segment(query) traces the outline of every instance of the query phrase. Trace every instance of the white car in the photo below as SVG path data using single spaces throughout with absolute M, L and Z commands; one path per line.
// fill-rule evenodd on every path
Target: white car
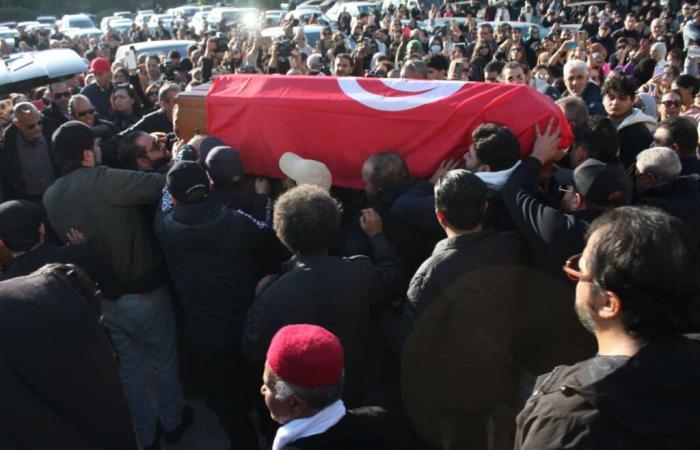
M 38 16 L 36 20 L 37 22 L 51 26 L 55 25 L 57 18 L 54 16 Z
M 45 85 L 54 81 L 66 79 L 74 75 L 88 70 L 88 65 L 76 52 L 70 49 L 53 49 L 43 51 L 18 53 L 0 60 L 0 95 L 6 95 L 12 92 L 20 92 L 41 85 Z
M 298 8 L 286 14 L 285 19 L 288 21 L 292 19 L 297 19 L 301 23 L 305 23 L 307 24 L 312 22 L 330 27 L 335 21 L 323 13 L 322 13 L 320 9 L 314 7 L 306 8 Z
M 189 27 L 192 28 L 197 35 L 201 35 L 208 30 L 208 24 L 206 20 L 209 13 L 205 11 L 200 11 L 194 14 L 192 19 L 189 23 Z
M 8 27 L 0 28 L 0 39 L 3 39 L 11 48 L 15 48 L 15 38 L 18 37 L 19 33 L 16 29 L 6 28 Z
M 265 27 L 274 27 L 279 25 L 283 17 L 287 14 L 287 10 L 283 10 L 269 10 L 265 11 L 263 19 L 264 21 Z
M 113 17 L 117 17 L 127 19 L 133 20 L 135 16 L 132 12 L 128 11 L 118 11 L 114 13 L 113 12 Z
M 155 54 L 162 56 L 167 56 L 169 52 L 174 50 L 179 52 L 182 58 L 187 57 L 187 48 L 191 45 L 196 44 L 196 42 L 191 40 L 163 40 L 159 41 L 150 41 L 123 45 L 118 47 L 115 56 L 115 60 L 126 60 L 126 56 L 133 45 L 138 60 L 139 55 L 146 54 L 148 55 Z
M 17 28 L 19 29 L 23 29 L 27 30 L 33 28 L 37 26 L 41 26 L 41 23 L 37 21 L 23 21 L 17 23 Z
M 321 34 L 325 26 L 315 25 L 306 25 L 303 29 L 307 42 L 310 47 L 314 48 L 321 37 Z M 261 36 L 263 37 L 278 38 L 284 36 L 284 29 L 281 27 L 271 27 L 261 31 Z M 346 48 L 351 51 L 355 48 L 356 44 L 343 33 L 340 33 L 344 35 Z M 299 31 L 300 27 L 293 27 L 293 34 L 296 35 Z M 332 28 L 333 32 L 338 32 Z
M 227 24 L 230 24 L 236 22 L 242 22 L 248 26 L 256 26 L 258 21 L 259 13 L 258 9 L 254 8 L 221 7 L 220 7 L 212 9 L 207 17 L 207 21 L 210 29 L 217 29 L 222 20 Z
M 64 15 L 61 20 L 61 23 L 59 28 L 62 33 L 64 30 L 73 29 L 96 29 L 94 22 L 85 14 L 74 14 L 72 15 Z
M 135 16 L 134 21 L 139 27 L 143 27 L 144 25 L 148 25 L 148 23 L 150 19 L 154 14 L 152 11 L 148 10 L 149 11 L 141 11 Z
M 60 31 L 72 40 L 73 40 L 80 36 L 86 36 L 88 39 L 94 37 L 100 39 L 103 34 L 101 30 L 97 28 L 71 28 Z
M 123 18 L 113 18 L 109 23 L 109 27 L 120 35 L 124 33 L 128 33 L 132 29 L 133 21 L 129 19 Z
M 149 32 L 154 37 L 159 22 L 163 24 L 164 28 L 172 34 L 175 18 L 173 15 L 165 14 L 155 14 L 150 17 L 148 24 Z
M 382 5 L 377 2 L 355 1 L 340 3 L 334 4 L 331 8 L 326 11 L 326 15 L 333 21 L 337 21 L 340 14 L 344 11 L 348 13 L 351 17 L 355 18 L 361 13 L 370 13 L 372 9 L 381 9 Z

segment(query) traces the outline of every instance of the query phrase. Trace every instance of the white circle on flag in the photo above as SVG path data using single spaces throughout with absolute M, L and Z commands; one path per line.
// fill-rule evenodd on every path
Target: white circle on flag
M 392 97 L 369 92 L 361 86 L 356 78 L 350 77 L 339 77 L 337 81 L 342 91 L 350 98 L 372 109 L 391 112 L 404 111 L 442 100 L 454 94 L 464 86 L 466 82 L 452 81 L 415 80 L 403 79 L 379 79 L 386 87 L 402 93 L 415 93 L 415 95 L 408 95 Z

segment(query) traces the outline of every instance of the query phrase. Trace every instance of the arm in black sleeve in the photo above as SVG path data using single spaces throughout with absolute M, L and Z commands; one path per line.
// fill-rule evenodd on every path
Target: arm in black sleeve
M 374 270 L 372 277 L 373 291 L 375 292 L 374 301 L 377 303 L 384 304 L 402 296 L 404 294 L 406 283 L 406 273 L 398 256 L 393 246 L 382 232 L 370 238 L 373 252 Z
M 202 65 L 202 83 L 206 83 L 210 80 L 212 76 L 213 66 L 213 58 L 201 57 Z
M 149 100 L 144 91 L 139 78 L 138 74 L 131 74 L 129 77 L 129 82 L 133 88 L 134 91 L 141 101 L 145 108 L 150 109 L 154 106 Z
M 533 157 L 528 157 L 516 169 L 506 183 L 502 191 L 504 203 L 513 221 L 520 232 L 526 239 L 534 253 L 541 260 L 551 259 L 553 255 L 549 253 L 557 248 L 567 236 L 574 224 L 572 217 L 544 204 L 541 200 L 537 198 L 533 191 L 541 166 L 540 161 Z
M 440 233 L 442 230 L 435 215 L 434 195 L 432 185 L 426 181 L 425 183 L 418 182 L 405 191 L 402 195 L 395 200 L 390 209 L 390 214 L 397 222 Z

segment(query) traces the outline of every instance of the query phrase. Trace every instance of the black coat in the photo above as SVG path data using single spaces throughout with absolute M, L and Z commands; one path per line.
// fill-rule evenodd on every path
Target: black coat
M 644 450 L 659 449 L 688 450 L 700 448 L 700 383 L 700 343 L 696 340 L 681 336 L 669 336 L 652 340 L 627 361 L 601 360 L 601 356 L 570 366 L 559 366 L 551 373 L 539 378 L 532 395 L 517 419 L 516 450 L 592 449 L 601 450 Z
M 529 244 L 536 262 L 540 267 L 561 275 L 561 268 L 568 257 L 582 252 L 584 245 L 584 236 L 590 224 L 600 214 L 594 211 L 579 211 L 571 213 L 563 213 L 556 209 L 546 205 L 535 195 L 534 188 L 541 166 L 540 161 L 533 157 L 528 157 L 517 167 L 504 186 L 502 192 L 503 200 L 517 228 Z
M 620 161 L 626 169 L 635 164 L 637 155 L 644 150 L 650 148 L 654 137 L 645 123 L 636 123 L 618 130 L 618 134 L 620 145 Z
M 382 233 L 372 238 L 376 266 L 366 257 L 339 258 L 325 255 L 297 255 L 287 262 L 278 278 L 267 286 L 258 296 L 249 312 L 244 329 L 242 344 L 243 354 L 249 361 L 263 363 L 272 337 L 279 329 L 288 324 L 303 323 L 313 324 L 324 327 L 339 337 L 345 349 L 345 380 L 344 399 L 356 407 L 361 401 L 376 365 L 372 354 L 382 345 L 374 322 L 373 311 L 400 295 L 405 284 L 405 276 L 397 255 Z
M 695 174 L 700 175 L 700 160 L 694 155 L 682 156 L 680 157 L 681 165 L 681 176 Z
M 29 175 L 24 173 L 22 169 L 17 151 L 16 143 L 19 138 L 19 131 L 13 123 L 5 130 L 3 143 L 0 147 L 0 178 L 2 182 L 2 191 L 4 196 L 4 200 L 23 199 L 27 197 L 25 177 Z M 57 127 L 53 120 L 45 118 L 42 128 L 43 135 L 49 149 L 51 160 L 53 164 L 54 174 L 57 178 L 60 175 L 56 160 L 51 151 L 52 134 Z
M 110 100 L 111 92 L 113 90 L 104 91 L 95 81 L 82 89 L 80 93 L 89 98 L 98 115 L 102 119 L 109 119 L 112 114 L 112 108 Z
M 637 197 L 635 203 L 640 205 L 655 206 L 681 219 L 687 224 L 697 237 L 700 237 L 700 175 L 690 175 L 681 177 L 674 181 L 657 186 L 642 194 Z
M 66 116 L 61 113 L 53 102 L 49 106 L 41 112 L 44 117 L 52 120 L 59 126 L 66 122 L 70 120 Z
M 45 265 L 51 263 L 73 264 L 82 268 L 98 286 L 106 298 L 115 299 L 122 295 L 114 274 L 101 261 L 94 250 L 88 245 L 70 245 L 59 247 L 49 244 L 43 244 L 33 250 L 15 258 L 7 271 L 1 279 L 8 279 L 28 275 Z
M 99 320 L 98 306 L 78 293 L 77 289 L 66 279 L 54 274 L 41 274 L 0 282 L 0 415 L 0 447 L 4 449 L 105 450 L 135 450 L 137 445 L 119 375 L 118 365 L 108 338 Z
M 352 411 L 348 411 L 346 415 L 337 423 L 323 433 L 301 438 L 284 446 L 283 450 L 387 450 L 390 448 L 379 438 L 371 432 L 365 424 L 363 419 L 357 414 Z
M 187 320 L 187 329 L 198 353 L 203 354 L 239 346 L 242 326 L 248 309 L 254 301 L 256 281 L 255 274 L 256 254 L 271 231 L 265 223 L 257 222 L 219 203 L 206 200 L 196 204 L 179 204 L 165 214 L 159 213 L 156 218 L 155 230 L 162 247 L 173 279 L 183 304 Z
M 124 132 L 125 134 L 135 130 L 143 131 L 147 133 L 158 132 L 170 133 L 173 132 L 173 126 L 172 121 L 167 119 L 165 113 L 161 108 L 142 117 L 139 121 Z

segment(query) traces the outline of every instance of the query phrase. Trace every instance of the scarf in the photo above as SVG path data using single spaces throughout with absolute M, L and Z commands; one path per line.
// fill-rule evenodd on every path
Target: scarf
M 323 433 L 340 421 L 346 413 L 346 409 L 342 400 L 338 400 L 312 416 L 294 420 L 287 423 L 278 429 L 273 442 L 272 450 L 280 450 L 288 444 L 293 442 L 301 438 Z
M 494 172 L 478 172 L 474 174 L 481 179 L 487 186 L 491 190 L 496 191 L 500 191 L 515 169 L 520 165 L 521 161 L 517 161 L 511 168 L 500 171 Z

